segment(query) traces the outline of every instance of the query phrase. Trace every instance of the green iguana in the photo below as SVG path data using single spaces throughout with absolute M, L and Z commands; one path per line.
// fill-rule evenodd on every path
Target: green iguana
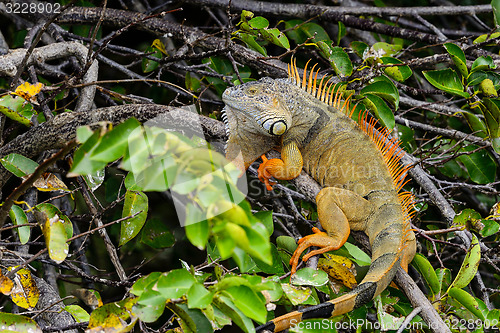
M 316 198 L 318 217 L 324 232 L 313 227 L 313 234 L 304 237 L 298 241 L 298 246 L 291 259 L 291 274 L 295 273 L 301 253 L 311 246 L 319 247 L 303 257 L 306 262 L 311 256 L 340 248 L 346 241 L 351 229 L 363 231 L 369 236 L 372 252 L 372 261 L 367 274 L 357 287 L 350 292 L 333 300 L 284 315 L 258 327 L 256 331 L 267 330 L 278 332 L 309 318 L 328 318 L 346 313 L 366 303 L 382 292 L 391 282 L 400 264 L 405 270 L 415 254 L 415 234 L 410 230 L 411 210 L 413 198 L 409 192 L 399 192 L 405 183 L 406 168 L 400 166 L 399 161 L 403 153 L 396 138 L 388 139 L 388 130 L 375 130 L 376 120 L 367 121 L 366 112 L 357 123 L 348 116 L 350 109 L 348 99 L 342 103 L 338 94 L 333 93 L 332 84 L 323 79 L 317 84 L 317 72 L 312 68 L 308 75 L 306 65 L 301 79 L 294 61 L 288 68 L 289 79 L 264 78 L 227 89 L 222 96 L 225 105 L 223 116 L 229 136 L 226 148 L 227 158 L 244 170 L 262 154 L 263 161 L 258 170 L 259 178 L 271 189 L 270 178 L 288 180 L 297 177 L 303 168 L 323 187 Z M 281 159 L 267 159 L 263 154 L 277 147 L 281 152 Z

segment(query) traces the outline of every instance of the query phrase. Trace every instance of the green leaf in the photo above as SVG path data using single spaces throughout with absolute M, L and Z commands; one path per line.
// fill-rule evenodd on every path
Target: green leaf
M 157 61 L 152 60 L 148 58 L 144 57 L 142 60 L 142 69 L 144 73 L 148 73 L 154 71 L 159 66 L 159 62 Z M 153 57 L 158 59 L 159 61 L 162 57 L 162 52 L 156 48 L 152 46 L 149 46 L 145 51 L 145 52 L 149 57 Z
M 467 208 L 463 210 L 460 213 L 456 214 L 453 220 L 453 226 L 465 226 L 470 223 L 481 220 L 481 215 L 473 209 Z
M 163 313 L 165 308 L 166 303 L 165 299 L 163 304 L 151 305 L 145 305 L 136 303 L 132 308 L 132 312 L 143 322 L 152 323 L 157 321 Z
M 487 41 L 487 40 L 496 38 L 500 36 L 500 32 L 495 32 L 491 34 L 485 34 L 481 35 L 474 40 L 473 43 L 474 44 L 481 43 Z M 486 46 L 493 46 L 497 45 L 493 43 Z M 498 0 L 495 0 L 495 2 L 498 2 Z
M 287 49 L 288 50 L 290 49 L 290 45 L 288 39 L 285 34 L 281 32 L 276 28 L 273 28 L 269 29 L 261 29 L 260 32 L 265 40 L 267 40 L 276 45 Z
M 337 47 L 331 47 L 330 55 L 328 59 L 334 70 L 335 70 L 336 74 L 342 77 L 346 77 L 351 75 L 353 70 L 353 66 L 351 61 L 347 53 L 340 47 L 336 46 Z
M 470 97 L 469 93 L 465 92 L 464 88 L 458 75 L 453 69 L 440 70 L 424 71 L 423 73 L 426 79 L 435 87 L 439 89 L 454 95 L 466 98 Z
M 142 230 L 141 235 L 141 242 L 156 249 L 160 249 L 170 247 L 175 243 L 175 238 L 165 222 L 158 218 L 152 218 L 146 222 L 146 224 Z
M 449 296 L 456 300 L 477 317 L 484 321 L 485 319 L 484 315 L 479 309 L 478 303 L 474 297 L 464 290 L 456 287 L 452 287 L 448 292 Z
M 252 257 L 270 265 L 272 264 L 271 247 L 269 240 L 269 236 L 264 226 L 260 223 L 255 223 L 252 227 L 242 226 L 245 232 L 246 237 L 249 241 L 249 245 L 247 249 L 243 248 L 241 245 L 241 240 L 234 238 L 236 245 L 247 251 Z
M 294 253 L 295 249 L 297 248 L 297 244 L 294 238 L 293 238 L 289 236 L 278 236 L 276 239 L 276 244 L 279 251 L 282 252 L 282 250 L 284 250 L 291 254 Z
M 488 310 L 487 312 L 486 321 L 485 325 L 486 324 L 490 327 L 495 326 L 493 327 L 499 328 L 500 326 L 500 310 L 498 309 L 494 309 L 492 310 Z
M 337 45 L 340 45 L 340 42 L 342 38 L 346 35 L 346 28 L 344 24 L 340 21 L 338 21 L 338 28 L 337 41 Z
M 462 155 L 458 157 L 458 160 L 464 164 L 471 179 L 473 181 L 478 184 L 486 184 L 490 183 L 494 181 L 497 167 L 494 161 L 487 151 L 483 149 L 468 155 Z M 461 149 L 461 150 L 466 152 L 471 151 L 477 148 L 475 145 L 470 145 Z
M 3 333 L 16 332 L 42 333 L 42 331 L 39 327 L 34 320 L 28 317 L 16 314 L 6 313 L 0 312 L 0 325 Z
M 314 286 L 318 287 L 324 285 L 329 282 L 328 274 L 322 270 L 317 270 L 307 267 L 299 270 L 291 277 L 291 282 L 295 285 L 305 285 Z
M 112 130 L 105 134 L 100 142 L 90 155 L 91 159 L 96 161 L 109 162 L 113 161 L 123 156 L 128 145 L 129 136 L 134 130 L 140 126 L 140 123 L 134 118 L 130 118 L 123 123 L 118 125 Z
M 134 283 L 130 291 L 133 295 L 140 296 L 146 290 L 151 289 L 151 288 L 157 281 L 161 275 L 161 273 L 159 272 L 153 272 L 148 275 L 140 278 Z
M 492 138 L 496 138 L 500 137 L 500 101 L 496 99 L 483 98 L 482 103 L 480 105 L 480 109 L 484 116 L 486 121 L 487 129 L 488 127 L 488 132 Z
M 14 153 L 8 155 L 0 158 L 0 163 L 9 171 L 18 177 L 23 177 L 32 174 L 36 169 L 39 165 L 37 163 L 30 159 L 21 155 Z
M 195 246 L 201 250 L 205 249 L 205 247 L 208 241 L 210 229 L 209 228 L 209 222 L 206 220 L 202 220 L 202 212 L 196 207 L 188 202 L 186 210 L 186 218 L 194 218 L 191 216 L 197 212 L 200 214 L 199 217 L 195 223 L 186 223 L 185 228 L 186 235 L 189 241 Z M 193 209 L 197 211 L 193 213 Z
M 77 128 L 76 135 L 77 142 L 80 144 L 82 144 L 88 140 L 94 133 L 90 126 L 81 126 Z
M 153 288 L 154 289 L 147 289 L 143 291 L 137 300 L 137 303 L 143 305 L 156 307 L 154 306 L 160 306 L 164 307 L 167 300 L 161 293 Z
M 327 41 L 320 41 L 316 43 L 316 47 L 320 50 L 321 55 L 330 62 L 330 64 L 335 71 L 337 75 L 344 77 L 345 76 L 351 76 L 353 68 L 352 63 L 347 54 L 341 47 L 333 46 L 333 42 L 330 40 Z
M 200 90 L 201 86 L 201 80 L 196 77 L 189 72 L 186 72 L 185 79 L 185 84 L 186 88 L 194 92 L 198 92 Z
M 497 68 L 491 56 L 483 57 L 485 56 L 479 56 L 474 62 L 471 67 L 471 72 L 474 72 L 480 70 L 485 70 L 493 69 Z
M 329 41 L 330 38 L 327 32 L 319 25 L 317 23 L 311 22 L 304 23 L 304 21 L 297 19 L 285 21 L 285 27 L 287 36 L 291 39 L 297 44 L 303 44 L 309 37 L 311 42 L 316 43 L 319 41 Z
M 263 271 L 264 273 L 276 275 L 281 275 L 285 273 L 282 262 L 281 258 L 276 247 L 272 244 L 270 244 L 271 246 L 271 255 L 272 263 L 270 264 L 267 263 L 262 261 L 255 257 L 253 258 L 255 263 L 259 269 Z
M 292 305 L 296 305 L 303 304 L 311 297 L 312 291 L 310 288 L 294 286 L 290 284 L 286 283 L 282 283 L 281 285 L 285 296 L 292 304 Z
M 71 314 L 78 324 L 79 323 L 85 322 L 89 321 L 90 317 L 90 316 L 81 306 L 77 305 L 68 305 L 64 307 L 64 311 L 65 310 Z
M 9 216 L 13 224 L 16 225 L 26 224 L 28 223 L 28 219 L 25 212 L 24 212 L 22 208 L 14 204 L 9 212 Z M 19 237 L 19 242 L 20 240 L 21 244 L 25 244 L 29 241 L 30 235 L 30 227 L 28 226 L 23 226 L 15 229 Z
M 255 329 L 251 320 L 232 302 L 231 298 L 226 296 L 220 295 L 216 295 L 213 300 L 215 305 L 226 315 L 230 317 L 235 324 L 245 332 L 255 332 Z
M 260 323 L 266 322 L 267 311 L 265 305 L 265 301 L 264 297 L 260 297 L 250 288 L 246 286 L 236 286 L 224 290 L 231 296 L 232 300 L 236 307 L 242 311 L 246 316 Z
M 478 85 L 483 81 L 488 78 L 488 76 L 487 72 L 478 70 L 470 74 L 467 78 L 467 86 L 471 86 Z
M 353 50 L 355 54 L 359 56 L 361 59 L 365 60 L 366 55 L 368 52 L 370 47 L 369 46 L 369 45 L 363 42 L 358 41 L 354 41 L 350 43 L 351 50 L 352 49 Z
M 167 274 L 163 274 L 158 280 L 156 287 L 159 292 L 167 299 L 174 299 L 179 298 L 186 294 L 191 287 L 196 281 L 190 272 L 184 269 L 177 269 L 172 271 Z
M 47 203 L 43 203 L 36 206 L 37 220 L 41 226 L 44 235 L 47 248 L 49 253 L 49 257 L 56 262 L 60 263 L 64 261 L 68 254 L 69 248 L 68 239 L 73 236 L 73 227 L 71 222 L 68 217 L 62 214 L 60 210 L 53 205 Z
M 176 304 L 168 303 L 167 306 L 170 310 L 176 314 L 180 319 L 179 323 L 182 331 L 187 333 L 194 332 L 205 332 L 209 333 L 213 332 L 213 329 L 211 323 L 203 313 L 203 312 L 198 309 L 189 309 L 187 305 L 182 303 Z
M 188 308 L 196 308 L 203 309 L 208 307 L 212 302 L 214 295 L 213 293 L 208 291 L 201 283 L 194 283 L 188 291 L 187 293 L 188 303 Z
M 434 295 L 437 295 L 440 291 L 441 286 L 434 269 L 426 257 L 418 253 L 417 253 L 413 259 L 412 263 L 422 276 Z
M 249 48 L 253 50 L 258 52 L 266 57 L 267 57 L 267 53 L 266 49 L 259 44 L 256 40 L 256 36 L 247 33 L 241 32 L 236 32 L 235 35 L 236 36 L 244 42 L 247 46 Z
M 269 22 L 266 18 L 259 16 L 257 16 L 248 21 L 248 23 L 252 28 L 257 29 L 261 29 L 266 28 L 269 26 Z
M 468 112 L 462 112 L 462 114 L 466 120 L 469 126 L 474 133 L 476 135 L 480 137 L 485 138 L 488 136 L 488 131 L 484 123 L 479 117 L 472 113 Z
M 268 232 L 269 236 L 270 234 L 271 236 L 274 231 L 274 224 L 272 215 L 273 211 L 261 211 L 254 214 L 254 217 L 258 219 L 265 227 Z
M 128 190 L 125 195 L 125 199 L 122 214 L 122 218 L 128 217 L 137 214 L 133 217 L 123 221 L 121 223 L 119 246 L 123 245 L 135 237 L 139 233 L 145 222 L 147 217 L 148 207 L 148 199 L 145 193 L 141 192 L 130 191 Z
M 480 233 L 482 237 L 487 237 L 496 234 L 500 229 L 500 224 L 492 220 L 482 220 L 484 225 L 484 227 L 481 231 L 480 229 Z
M 451 58 L 454 63 L 463 77 L 467 77 L 468 75 L 468 70 L 466 64 L 466 60 L 465 55 L 462 49 L 458 46 L 452 43 L 445 43 L 444 46 Z
M 477 238 L 473 233 L 472 241 L 469 249 L 467 253 L 460 269 L 455 279 L 450 286 L 450 289 L 454 287 L 460 289 L 466 287 L 474 277 L 477 271 L 481 257 L 481 251 L 479 243 Z
M 402 66 L 398 66 L 388 67 L 383 68 L 384 72 L 389 76 L 394 79 L 400 82 L 402 82 L 411 77 L 412 73 L 412 71 L 409 66 L 403 65 Z M 380 60 L 381 60 L 383 64 L 402 64 L 404 63 L 400 60 L 396 58 L 390 57 L 381 57 Z
M 78 175 L 82 175 L 91 174 L 97 171 L 102 169 L 106 166 L 107 162 L 92 160 L 88 157 L 96 147 L 101 139 L 101 135 L 99 130 L 96 130 L 93 135 L 89 138 L 75 151 L 74 156 L 73 164 L 69 173 L 68 172 L 68 177 L 73 177 Z
M 387 105 L 384 100 L 376 95 L 369 93 L 365 93 L 363 103 L 369 110 L 373 112 L 382 125 L 386 127 L 391 130 L 395 127 L 395 121 L 394 116 L 391 109 Z
M 379 96 L 387 101 L 397 110 L 399 106 L 399 93 L 397 89 L 393 83 L 387 77 L 383 76 L 373 78 L 370 82 L 370 84 L 366 86 L 362 89 L 360 93 L 362 96 L 368 93 Z
M 22 98 L 17 96 L 13 96 L 8 93 L 7 95 L 0 97 L 0 112 L 9 118 L 28 127 L 34 125 L 31 123 L 31 119 L 37 112 L 33 109 L 33 105 L 27 102 Z
M 439 268 L 437 269 L 436 270 L 436 275 L 437 275 L 440 286 L 440 292 L 448 289 L 450 285 L 452 280 L 451 271 L 447 268 Z
M 355 261 L 357 265 L 362 266 L 367 266 L 371 264 L 371 259 L 369 255 L 368 255 L 357 246 L 348 242 L 346 242 L 343 246 L 347 251 L 353 261 Z
M 386 56 L 392 56 L 399 52 L 402 48 L 402 45 L 395 44 L 391 44 L 384 42 L 378 42 L 374 44 L 373 44 L 369 51 L 367 55 L 368 58 L 378 58 Z

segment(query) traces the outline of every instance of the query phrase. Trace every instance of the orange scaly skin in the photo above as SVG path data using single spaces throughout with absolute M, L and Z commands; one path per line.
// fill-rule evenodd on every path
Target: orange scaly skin
M 291 273 L 295 273 L 301 254 L 311 246 L 320 247 L 304 256 L 303 260 L 308 260 L 311 256 L 340 248 L 345 243 L 351 230 L 364 231 L 369 237 L 372 250 L 372 263 L 367 274 L 358 286 L 350 292 L 333 300 L 279 317 L 257 328 L 257 331 L 268 330 L 278 332 L 309 318 L 327 318 L 348 312 L 366 303 L 382 292 L 392 280 L 399 265 L 406 269 L 415 254 L 415 237 L 410 227 L 412 196 L 407 192 L 398 193 L 404 184 L 404 179 L 407 169 L 399 166 L 399 159 L 403 153 L 396 138 L 389 140 L 387 130 L 375 130 L 375 121 L 367 121 L 365 113 L 357 124 L 347 116 L 351 112 L 347 101 L 342 102 L 337 94 L 332 93 L 332 84 L 323 80 L 316 84 L 317 72 L 304 70 L 304 76 L 300 78 L 296 67 L 293 63 L 289 68 L 289 79 L 274 79 L 267 78 L 227 89 L 222 96 L 226 104 L 224 118 L 229 136 L 226 152 L 228 158 L 244 169 L 259 157 L 275 147 L 281 147 L 281 159 L 268 159 L 264 157 L 258 171 L 260 179 L 271 189 L 271 178 L 288 180 L 298 176 L 303 167 L 323 188 L 316 197 L 318 217 L 324 232 L 313 227 L 313 233 L 299 240 L 297 249 L 291 259 Z

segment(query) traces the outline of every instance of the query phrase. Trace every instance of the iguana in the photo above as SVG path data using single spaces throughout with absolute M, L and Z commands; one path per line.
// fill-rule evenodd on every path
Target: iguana
M 313 234 L 301 238 L 291 260 L 291 273 L 295 274 L 301 253 L 311 246 L 320 247 L 303 256 L 304 262 L 314 255 L 340 248 L 346 242 L 351 229 L 363 231 L 369 236 L 372 252 L 372 262 L 366 275 L 359 285 L 349 293 L 327 302 L 283 315 L 257 328 L 257 331 L 266 330 L 278 332 L 309 318 L 327 318 L 346 313 L 366 303 L 382 292 L 391 282 L 399 265 L 406 269 L 415 254 L 415 237 L 410 228 L 412 197 L 409 192 L 400 192 L 408 169 L 400 166 L 399 161 L 403 152 L 396 138 L 389 139 L 388 129 L 377 130 L 375 120 L 368 121 L 365 112 L 358 122 L 351 120 L 348 99 L 342 101 L 339 94 L 333 93 L 333 84 L 323 79 L 317 83 L 318 71 L 307 71 L 307 64 L 301 79 L 296 65 L 294 61 L 288 66 L 289 77 L 285 79 L 264 78 L 229 88 L 223 94 L 222 98 L 225 103 L 223 116 L 228 136 L 225 156 L 244 170 L 261 155 L 263 162 L 258 169 L 258 177 L 272 190 L 270 179 L 289 180 L 298 176 L 303 168 L 323 187 L 316 198 L 318 217 L 324 232 L 313 227 Z M 268 159 L 263 155 L 277 146 L 281 153 L 281 159 Z

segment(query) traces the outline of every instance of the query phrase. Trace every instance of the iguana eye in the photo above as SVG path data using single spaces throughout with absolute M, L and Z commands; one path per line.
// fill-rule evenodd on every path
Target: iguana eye
M 251 87 L 247 89 L 247 94 L 251 95 L 255 95 L 257 92 L 257 88 L 253 87 Z
M 270 128 L 270 133 L 274 135 L 280 135 L 284 134 L 287 129 L 287 127 L 286 123 L 282 120 L 281 120 L 273 123 Z

